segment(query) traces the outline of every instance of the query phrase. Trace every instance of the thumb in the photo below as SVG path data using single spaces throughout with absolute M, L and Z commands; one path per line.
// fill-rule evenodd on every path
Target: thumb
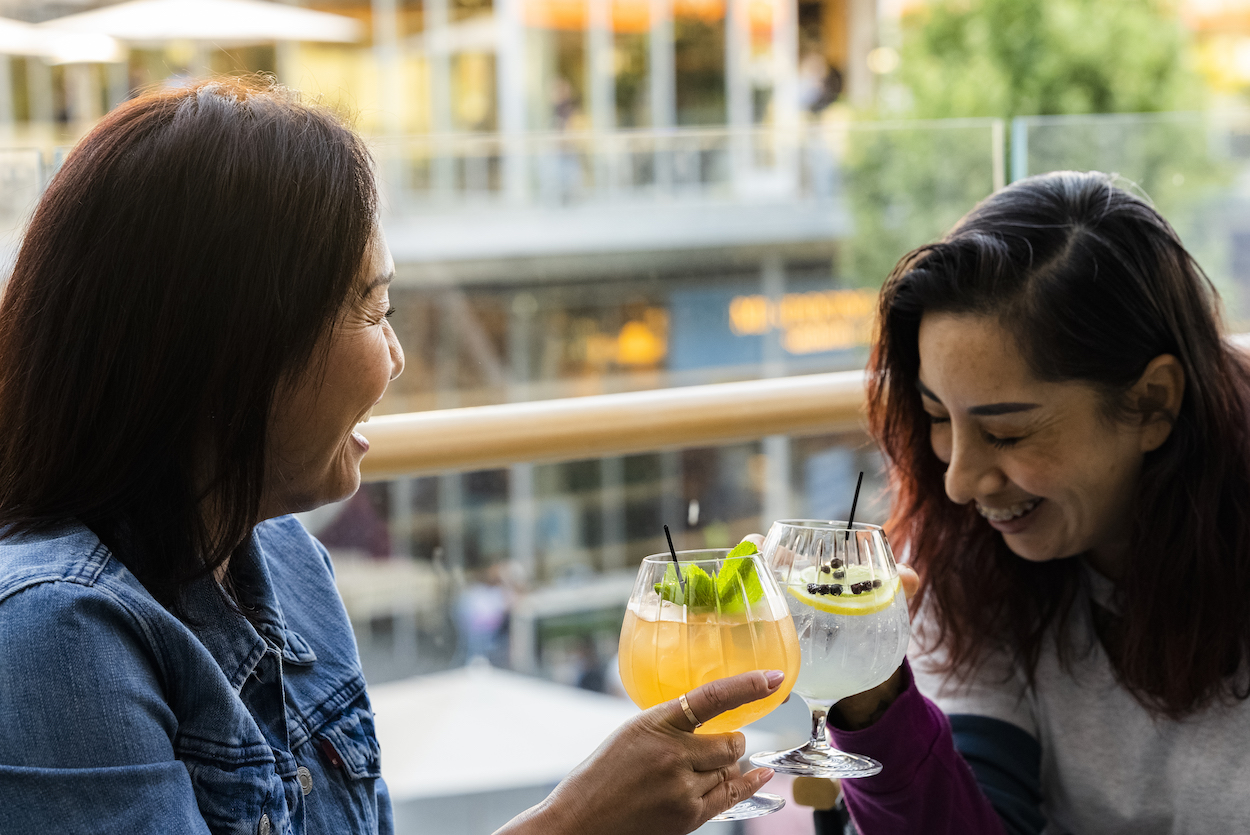
M 920 583 L 920 579 L 917 573 L 909 566 L 905 564 L 898 564 L 897 568 L 900 581 L 902 584 L 906 598 L 909 600 L 915 595 L 919 588 Z
M 696 688 L 685 695 L 691 711 L 700 723 L 705 723 L 729 710 L 770 695 L 775 692 L 784 679 L 784 673 L 778 670 L 762 671 L 757 670 L 713 681 Z M 693 725 L 682 709 L 678 700 L 673 700 L 662 705 L 664 718 L 674 727 L 685 730 L 694 730 Z

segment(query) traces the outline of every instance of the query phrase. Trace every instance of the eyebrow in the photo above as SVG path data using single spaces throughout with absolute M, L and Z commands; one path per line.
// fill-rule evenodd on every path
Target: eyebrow
M 395 272 L 392 270 L 386 274 L 375 277 L 363 290 L 363 295 L 367 296 L 379 287 L 389 285 L 392 283 L 395 277 Z
M 968 409 L 968 413 L 975 416 L 993 416 L 1017 413 L 1040 408 L 1040 404 L 1023 402 L 1003 402 L 976 406 Z M 916 385 L 922 395 L 941 405 L 941 400 L 917 378 Z

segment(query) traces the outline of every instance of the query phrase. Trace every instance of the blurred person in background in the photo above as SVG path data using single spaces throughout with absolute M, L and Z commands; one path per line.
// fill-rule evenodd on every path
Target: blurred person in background
M 361 141 L 332 115 L 264 82 L 222 80 L 140 96 L 109 114 L 70 154 L 34 213 L 0 303 L 0 827 L 4 832 L 117 833 L 390 833 L 393 824 L 364 677 L 327 552 L 289 514 L 343 499 L 357 490 L 368 441 L 356 431 L 405 363 L 388 318 L 393 263 L 378 227 L 371 161 Z M 506 833 L 685 833 L 757 790 L 772 772 L 738 773 L 742 735 L 695 736 L 689 714 L 675 701 L 644 712 L 618 730 L 543 802 L 503 827 Z M 701 720 L 774 691 L 782 673 L 760 671 L 713 683 L 688 693 L 689 711 Z
M 861 835 L 888 833 L 1072 833 L 1076 835 L 1250 832 L 1250 606 L 1250 365 L 1240 350 L 1222 338 L 1215 291 L 1162 216 L 1102 174 L 1062 172 L 1019 181 L 982 202 L 943 239 L 905 255 L 882 289 L 877 339 L 868 370 L 870 428 L 886 455 L 893 488 L 890 537 L 919 574 L 919 591 L 910 577 L 916 641 L 910 659 L 885 684 L 839 703 L 829 715 L 835 743 L 885 763 L 880 775 L 842 783 L 847 803 Z

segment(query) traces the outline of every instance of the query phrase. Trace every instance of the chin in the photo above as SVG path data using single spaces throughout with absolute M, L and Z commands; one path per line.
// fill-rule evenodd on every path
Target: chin
M 1003 539 L 1009 550 L 1017 556 L 1027 561 L 1041 563 L 1063 558 L 1067 555 L 1059 549 L 1041 544 L 1028 542 L 1027 538 L 1021 537 L 1004 535 Z

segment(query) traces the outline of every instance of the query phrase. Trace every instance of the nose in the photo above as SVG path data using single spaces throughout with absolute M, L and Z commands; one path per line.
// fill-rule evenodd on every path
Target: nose
M 402 374 L 405 364 L 405 359 L 402 347 L 393 329 L 388 324 L 386 329 L 391 363 L 392 366 L 390 378 L 392 381 Z
M 949 498 L 957 504 L 966 504 L 981 496 L 989 496 L 1003 489 L 1008 483 L 1007 477 L 999 467 L 992 452 L 982 444 L 966 441 L 956 434 L 952 444 L 950 460 L 945 475 L 945 489 Z

